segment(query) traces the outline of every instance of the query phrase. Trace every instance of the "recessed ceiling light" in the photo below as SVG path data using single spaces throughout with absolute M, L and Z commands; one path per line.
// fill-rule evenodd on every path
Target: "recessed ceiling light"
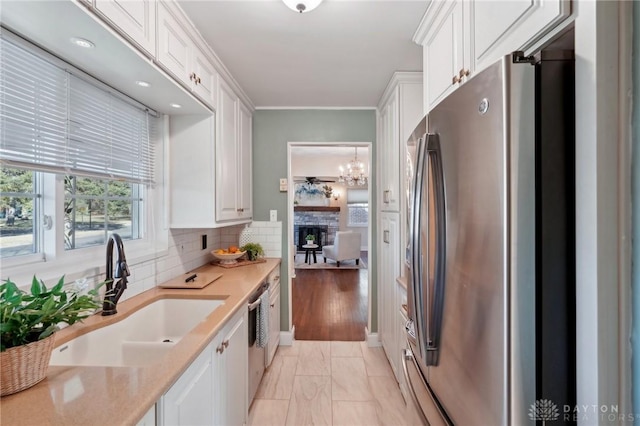
M 71 40 L 72 43 L 80 47 L 87 48 L 91 48 L 95 47 L 94 43 L 88 40 L 81 38 L 76 37 L 72 37 Z
M 145 81 L 136 81 L 135 84 L 141 87 L 145 87 L 146 88 L 151 86 L 151 84 Z
M 183 107 L 179 104 L 175 103 L 171 103 L 170 106 L 177 109 Z

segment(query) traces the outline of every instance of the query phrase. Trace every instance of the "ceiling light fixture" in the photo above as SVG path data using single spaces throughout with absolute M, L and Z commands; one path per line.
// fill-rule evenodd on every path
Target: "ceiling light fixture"
M 171 103 L 170 106 L 177 109 L 183 107 L 179 104 L 175 103 Z
M 322 0 L 283 0 L 283 1 L 287 7 L 294 11 L 301 13 L 309 12 L 319 6 Z
M 342 165 L 339 167 L 340 171 L 339 183 L 345 183 L 350 186 L 359 185 L 357 186 L 362 186 L 367 184 L 367 178 L 365 175 L 365 171 L 364 164 L 358 160 L 357 155 L 357 146 L 355 149 L 355 158 L 349 162 L 344 168 Z
M 136 81 L 135 84 L 141 87 L 142 87 L 146 88 L 151 86 L 152 85 L 148 82 L 139 80 L 140 81 Z
M 72 43 L 80 47 L 87 48 L 92 48 L 96 47 L 94 43 L 88 40 L 81 38 L 75 37 L 73 37 L 70 39 Z

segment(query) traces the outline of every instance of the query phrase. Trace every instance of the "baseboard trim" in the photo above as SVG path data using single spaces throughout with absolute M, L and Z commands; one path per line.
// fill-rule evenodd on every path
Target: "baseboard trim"
M 367 327 L 365 327 L 365 333 L 367 345 L 369 347 L 380 347 L 381 343 L 378 337 L 378 333 L 370 333 Z
M 280 334 L 280 341 L 279 345 L 282 346 L 292 346 L 293 342 L 295 339 L 295 324 L 290 331 L 281 331 Z

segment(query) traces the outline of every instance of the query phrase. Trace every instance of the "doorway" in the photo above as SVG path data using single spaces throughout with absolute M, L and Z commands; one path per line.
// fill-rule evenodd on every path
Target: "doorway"
M 370 329 L 371 315 L 371 279 L 368 269 L 372 238 L 372 209 L 369 205 L 372 193 L 371 142 L 339 142 L 329 143 L 307 142 L 288 142 L 288 188 L 287 229 L 289 249 L 289 320 L 296 340 L 338 340 L 349 341 L 366 340 L 366 330 Z M 363 163 L 366 184 L 362 186 L 363 180 L 352 179 L 351 184 L 340 180 L 340 165 L 345 178 L 348 163 L 356 161 Z M 352 241 L 349 247 L 360 246 L 356 253 L 349 254 L 349 259 L 335 260 L 330 247 L 346 247 L 348 239 Z M 315 241 L 306 245 L 307 236 Z

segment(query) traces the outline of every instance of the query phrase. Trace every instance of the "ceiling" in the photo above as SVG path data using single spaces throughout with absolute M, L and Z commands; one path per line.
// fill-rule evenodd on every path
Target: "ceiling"
M 412 37 L 429 3 L 427 0 L 325 0 L 317 9 L 303 14 L 295 13 L 278 0 L 178 0 L 180 5 L 252 101 L 257 108 L 280 107 L 375 107 L 394 71 L 422 71 L 422 48 L 411 41 Z

